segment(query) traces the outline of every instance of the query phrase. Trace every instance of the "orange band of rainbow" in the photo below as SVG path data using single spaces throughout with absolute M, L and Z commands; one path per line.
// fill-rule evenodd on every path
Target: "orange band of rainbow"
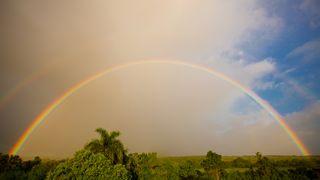
M 267 102 L 260 97 L 254 92 L 252 90 L 236 81 L 225 75 L 211 68 L 195 64 L 180 61 L 164 60 L 147 60 L 143 61 L 131 62 L 123 64 L 110 67 L 87 78 L 83 80 L 66 90 L 62 95 L 57 98 L 44 109 L 32 122 L 27 129 L 26 129 L 12 148 L 9 153 L 14 155 L 19 152 L 34 130 L 38 127 L 40 123 L 44 121 L 47 116 L 62 103 L 75 92 L 84 86 L 97 79 L 109 73 L 122 69 L 138 65 L 147 64 L 167 64 L 183 66 L 188 67 L 208 73 L 225 81 L 236 87 L 246 94 L 269 113 L 280 125 L 288 135 L 300 151 L 302 155 L 310 155 L 310 152 L 296 134 L 289 126 L 277 111 Z

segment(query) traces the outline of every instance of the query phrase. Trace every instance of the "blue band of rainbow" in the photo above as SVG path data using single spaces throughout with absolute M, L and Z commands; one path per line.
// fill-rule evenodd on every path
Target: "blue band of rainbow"
M 40 123 L 44 121 L 48 115 L 74 93 L 84 86 L 97 79 L 109 73 L 122 69 L 138 65 L 147 64 L 168 64 L 188 67 L 208 73 L 225 81 L 236 87 L 246 94 L 252 99 L 269 113 L 280 125 L 288 135 L 300 151 L 302 155 L 310 155 L 310 152 L 297 135 L 290 127 L 276 110 L 267 102 L 257 95 L 257 94 L 247 87 L 225 75 L 211 68 L 195 64 L 180 61 L 166 60 L 147 60 L 141 61 L 131 62 L 110 67 L 87 78 L 79 82 L 65 91 L 64 93 L 53 101 L 37 116 L 23 133 L 18 140 L 10 150 L 9 154 L 15 155 L 19 152 L 34 130 L 38 127 Z

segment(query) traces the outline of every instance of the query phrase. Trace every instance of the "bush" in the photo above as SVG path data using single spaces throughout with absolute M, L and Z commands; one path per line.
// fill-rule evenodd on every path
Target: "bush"
M 52 171 L 48 175 L 48 179 L 103 179 L 124 180 L 129 179 L 129 174 L 123 165 L 119 164 L 115 165 L 112 165 L 112 162 L 103 155 L 99 153 L 95 154 L 86 150 L 82 150 L 77 152 L 73 158 L 61 163 Z
M 179 166 L 178 173 L 181 179 L 193 179 L 198 177 L 199 173 L 196 168 L 193 162 L 189 160 L 184 162 Z
M 237 158 L 232 161 L 231 160 L 231 165 L 232 167 L 243 168 L 248 168 L 252 166 L 251 162 L 248 160 L 246 160 L 240 157 Z
M 28 179 L 33 180 L 41 180 L 45 179 L 49 171 L 53 170 L 59 163 L 60 162 L 56 161 L 50 160 L 51 161 L 42 162 L 39 164 L 33 167 L 29 173 L 28 174 Z

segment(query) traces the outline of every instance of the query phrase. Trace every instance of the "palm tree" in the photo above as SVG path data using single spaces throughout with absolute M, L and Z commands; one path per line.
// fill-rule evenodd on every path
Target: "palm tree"
M 101 153 L 105 155 L 106 157 L 110 159 L 113 164 L 119 164 L 117 163 L 123 164 L 126 157 L 126 150 L 123 145 L 121 141 L 117 139 L 120 135 L 120 131 L 113 131 L 109 133 L 104 129 L 103 128 L 100 128 L 96 129 L 96 132 L 99 133 L 100 137 L 99 139 L 94 139 L 85 146 L 85 150 L 86 148 L 94 153 Z

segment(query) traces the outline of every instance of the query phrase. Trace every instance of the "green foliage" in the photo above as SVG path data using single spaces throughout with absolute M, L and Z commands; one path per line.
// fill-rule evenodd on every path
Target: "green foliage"
M 155 179 L 167 179 L 174 180 L 179 179 L 178 169 L 173 163 L 169 161 L 164 161 L 166 162 L 162 162 L 156 169 Z
M 226 173 L 222 178 L 222 179 L 227 180 L 232 180 L 236 179 L 239 180 L 243 180 L 252 179 L 252 177 L 247 173 L 240 172 L 238 171 L 234 171 L 236 172 Z
M 211 151 L 209 151 L 208 153 L 207 151 L 206 159 L 204 159 L 201 163 L 202 167 L 206 170 L 204 171 L 209 171 L 214 169 L 218 169 L 221 168 L 222 164 L 222 160 L 221 155 L 216 154 Z
M 302 167 L 306 167 L 310 168 L 318 166 L 320 166 L 320 162 L 319 159 L 309 157 L 308 156 L 306 160 L 306 158 L 301 159 L 296 158 L 286 159 L 278 159 L 274 161 L 275 165 L 278 167 L 298 167 L 296 168 Z
M 278 170 L 275 165 L 273 161 L 270 160 L 266 157 L 264 157 L 260 154 L 262 153 L 257 152 L 256 155 L 257 161 L 255 165 L 255 168 L 251 168 L 250 171 L 251 175 L 254 176 L 263 178 L 265 177 L 282 176 L 282 175 L 281 171 Z
M 21 158 L 19 156 L 3 154 L 0 154 L 0 173 L 4 172 L 13 171 L 19 171 L 17 170 L 23 171 L 23 162 Z
M 126 151 L 121 141 L 117 139 L 120 135 L 120 132 L 116 131 L 113 131 L 109 133 L 104 129 L 100 128 L 99 128 L 95 130 L 97 131 L 95 132 L 99 133 L 100 137 L 99 139 L 95 139 L 88 143 L 85 147 L 85 149 L 89 150 L 94 153 L 101 153 L 107 157 L 109 159 L 110 159 L 113 164 L 124 164 L 126 160 Z
M 33 167 L 31 170 L 28 174 L 28 179 L 33 180 L 44 180 L 46 177 L 48 172 L 54 169 L 60 162 L 51 160 L 50 161 L 42 162 L 39 164 Z
M 132 180 L 133 179 L 140 179 L 144 180 L 153 179 L 179 179 L 178 170 L 178 169 L 174 164 L 172 161 L 159 161 L 157 158 L 157 154 L 155 153 L 145 153 L 137 154 L 139 153 L 134 153 L 129 155 L 129 159 L 127 164 L 127 168 L 131 173 Z
M 24 171 L 29 171 L 35 166 L 41 163 L 41 161 L 40 157 L 36 156 L 33 160 L 24 161 L 22 164 Z
M 263 156 L 259 153 L 254 156 L 244 156 L 240 157 L 232 156 L 222 156 L 214 152 L 210 151 L 204 156 L 173 157 L 157 158 L 157 153 L 134 153 L 128 155 L 122 143 L 118 138 L 120 134 L 119 132 L 108 132 L 101 128 L 95 130 L 100 134 L 100 139 L 95 139 L 88 143 L 83 150 L 76 152 L 73 158 L 62 161 L 42 161 L 38 156 L 32 160 L 24 161 L 18 156 L 14 156 L 0 153 L 0 180 L 21 179 L 39 180 L 48 179 L 88 179 L 135 180 L 139 179 L 146 180 L 171 179 L 169 180 L 182 179 L 224 179 L 228 180 L 236 179 L 243 180 L 250 179 L 254 180 L 285 179 L 301 180 L 306 179 L 320 179 L 320 160 L 319 156 L 308 157 L 294 156 Z
M 320 177 L 319 173 L 320 169 L 315 169 L 303 167 L 299 167 L 299 168 L 289 170 L 288 173 L 289 178 L 292 179 L 320 179 Z
M 176 164 L 180 164 L 185 162 L 187 161 L 191 161 L 197 169 L 201 169 L 202 168 L 201 163 L 203 159 L 204 161 L 205 157 L 206 156 L 172 156 L 168 157 L 160 157 L 159 160 L 161 162 L 170 161 Z
M 23 161 L 19 156 L 13 155 L 1 154 L 0 152 L 0 179 L 26 179 L 27 177 L 27 172 L 29 172 L 34 166 L 38 165 L 41 161 L 42 160 L 38 157 L 35 157 L 34 160 Z
M 10 170 L 0 173 L 0 180 L 22 180 L 27 179 L 27 175 L 24 171 L 20 170 Z
M 132 179 L 150 179 L 155 176 L 156 172 L 155 173 L 155 169 L 158 165 L 157 164 L 157 154 L 155 153 L 143 153 L 141 154 L 135 153 L 129 155 L 128 161 L 126 166 L 129 171 L 130 171 Z
M 252 163 L 248 160 L 244 159 L 240 157 L 237 158 L 232 161 L 231 162 L 229 166 L 239 168 L 248 168 L 252 166 Z
M 52 171 L 48 175 L 47 179 L 107 179 L 122 180 L 129 179 L 129 173 L 122 164 L 113 165 L 110 160 L 105 157 L 104 155 L 99 153 L 95 154 L 86 150 L 82 150 L 77 152 L 73 158 L 61 163 Z
M 211 151 L 208 151 L 206 157 L 201 163 L 201 165 L 207 173 L 208 176 L 213 176 L 217 179 L 220 179 L 220 177 L 224 172 L 222 168 L 222 166 L 223 164 L 221 155 L 218 154 Z
M 199 178 L 197 177 L 201 174 L 200 173 L 196 168 L 196 167 L 192 161 L 189 160 L 184 162 L 179 166 L 178 173 L 180 178 L 183 179 L 192 179 Z

